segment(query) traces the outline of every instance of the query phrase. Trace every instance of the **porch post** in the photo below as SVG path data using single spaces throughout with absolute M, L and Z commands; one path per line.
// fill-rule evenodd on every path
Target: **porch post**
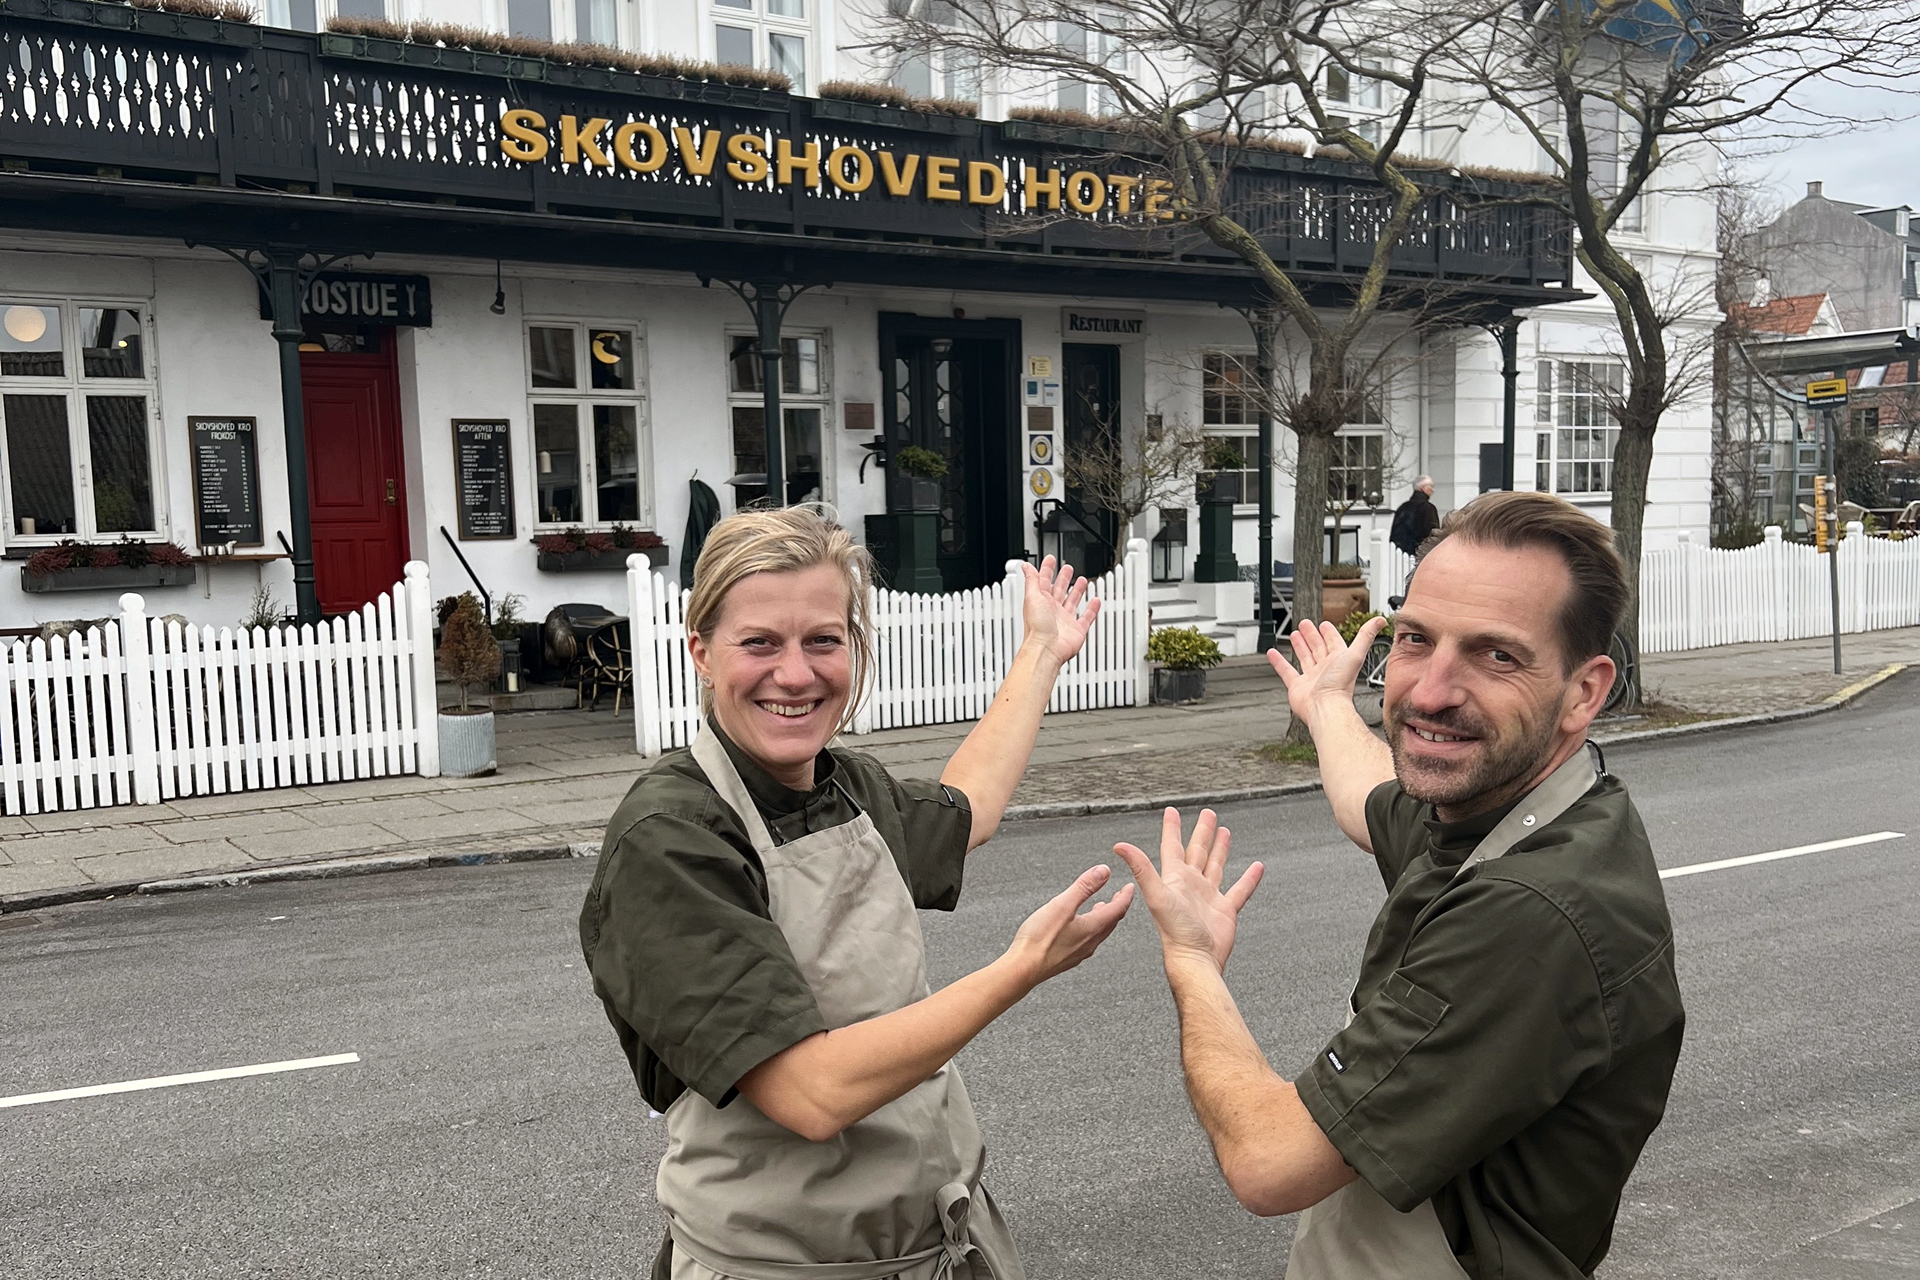
M 1256 376 L 1260 385 L 1258 428 L 1258 570 L 1256 578 L 1259 622 L 1258 649 L 1263 654 L 1277 646 L 1273 602 L 1273 519 L 1274 515 L 1273 436 L 1274 423 L 1271 402 L 1273 371 L 1271 365 L 1271 329 L 1266 312 L 1253 322 L 1256 344 Z
M 309 505 L 309 493 L 299 346 L 303 335 L 300 304 L 301 274 L 298 252 L 276 250 L 267 254 L 266 274 L 274 340 L 278 343 L 285 444 L 293 577 L 298 620 L 303 623 L 318 622 L 321 617 L 315 585 Z
M 1515 487 L 1516 413 L 1517 389 L 1517 336 L 1520 318 L 1510 313 L 1494 327 L 1501 348 L 1503 391 L 1501 490 L 1511 492 Z
M 775 507 L 787 506 L 784 459 L 784 434 L 781 410 L 781 323 L 785 307 L 779 285 L 762 283 L 755 287 L 754 306 L 758 331 L 757 344 L 762 367 L 764 423 L 767 455 L 766 468 L 768 497 Z

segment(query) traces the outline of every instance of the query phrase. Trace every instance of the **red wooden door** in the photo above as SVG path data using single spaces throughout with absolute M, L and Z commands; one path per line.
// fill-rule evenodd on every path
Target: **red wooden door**
M 386 334 L 379 354 L 303 352 L 302 377 L 308 468 L 309 501 L 317 592 L 322 611 L 330 615 L 357 610 L 400 581 L 408 551 L 403 460 L 397 383 L 391 334 Z

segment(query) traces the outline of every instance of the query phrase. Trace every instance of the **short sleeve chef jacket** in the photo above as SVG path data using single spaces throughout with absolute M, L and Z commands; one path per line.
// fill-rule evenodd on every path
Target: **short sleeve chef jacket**
M 1606 1255 L 1622 1190 L 1643 1145 L 1662 1117 L 1682 1038 L 1684 1017 L 1674 969 L 1670 918 L 1643 824 L 1619 781 L 1605 776 L 1558 820 L 1456 880 L 1453 873 L 1506 810 L 1447 825 L 1390 781 L 1369 795 L 1367 817 L 1373 849 L 1389 894 L 1369 936 L 1354 1000 L 1357 1015 L 1296 1081 L 1302 1101 L 1352 1169 L 1403 1213 L 1429 1198 L 1462 1268 L 1478 1280 L 1568 1280 L 1591 1273 Z
M 593 981 L 645 1100 L 662 1113 L 689 1087 L 719 1107 L 732 1102 L 741 1075 L 826 1026 L 784 936 L 771 919 L 766 879 L 744 828 L 685 748 L 666 753 L 632 787 L 611 820 L 580 920 L 581 942 Z M 710 722 L 705 731 L 717 734 L 778 844 L 855 818 L 836 780 L 873 822 L 889 848 L 917 907 L 950 911 L 958 901 L 971 826 L 969 802 L 957 789 L 934 782 L 896 780 L 866 754 L 830 748 L 819 755 L 812 790 L 797 793 L 774 781 Z

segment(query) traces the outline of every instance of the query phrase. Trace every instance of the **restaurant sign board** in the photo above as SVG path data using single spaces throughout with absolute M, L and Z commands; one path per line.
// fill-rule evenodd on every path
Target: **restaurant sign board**
M 351 329 L 363 325 L 390 325 L 416 327 L 432 327 L 432 304 L 430 278 L 424 275 L 369 274 L 346 272 L 324 272 L 314 275 L 301 292 L 302 319 L 310 325 L 322 329 Z M 271 307 L 264 290 L 260 294 L 260 318 L 271 319 Z

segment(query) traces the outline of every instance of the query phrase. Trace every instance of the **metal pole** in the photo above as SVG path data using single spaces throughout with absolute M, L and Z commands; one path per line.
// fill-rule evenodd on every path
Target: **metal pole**
M 1253 323 L 1256 341 L 1256 375 L 1260 390 L 1258 429 L 1259 504 L 1258 541 L 1259 568 L 1257 578 L 1259 629 L 1258 648 L 1263 654 L 1277 645 L 1272 581 L 1274 483 L 1272 450 L 1274 425 L 1270 392 L 1272 381 L 1270 328 L 1264 315 Z
M 1842 653 L 1838 559 L 1840 525 L 1838 511 L 1840 501 L 1835 410 L 1830 408 L 1824 411 L 1828 451 L 1828 470 L 1834 481 L 1828 507 L 1828 517 L 1832 523 L 1832 533 L 1828 540 L 1833 663 L 1834 674 L 1842 675 Z
M 1518 368 L 1517 363 L 1517 338 L 1519 318 L 1509 315 L 1498 327 L 1497 335 L 1501 351 L 1503 384 L 1502 461 L 1501 489 L 1511 492 L 1515 487 L 1516 416 Z
M 268 286 L 273 338 L 278 342 L 285 444 L 291 551 L 297 619 L 303 623 L 319 622 L 321 615 L 315 584 L 300 356 L 299 348 L 303 335 L 301 320 L 299 254 L 292 252 L 275 252 L 268 255 Z
M 763 406 L 767 458 L 766 465 L 768 497 L 775 506 L 784 507 L 787 503 L 783 450 L 784 436 L 780 399 L 781 321 L 782 310 L 778 286 L 762 283 L 755 286 L 755 298 L 758 333 L 757 343 L 762 364 Z

